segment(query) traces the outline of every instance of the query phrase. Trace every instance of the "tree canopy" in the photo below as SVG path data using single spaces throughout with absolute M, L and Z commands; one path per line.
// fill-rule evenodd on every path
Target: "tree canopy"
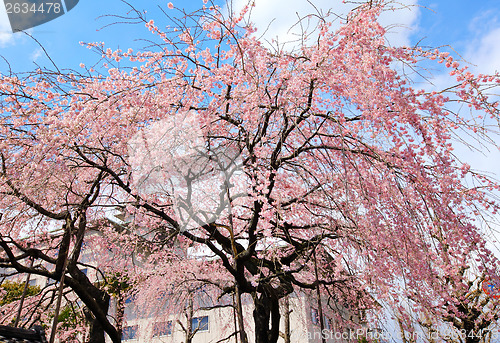
M 476 331 L 497 319 L 495 300 L 480 294 L 482 301 L 468 302 L 476 277 L 497 275 L 498 259 L 486 248 L 480 218 L 499 209 L 491 192 L 499 189 L 498 183 L 457 160 L 453 152 L 453 138 L 467 134 L 488 145 L 490 132 L 480 119 L 498 122 L 498 102 L 491 90 L 498 86 L 500 75 L 474 75 L 447 53 L 418 47 L 390 47 L 385 40 L 386 30 L 376 21 L 386 3 L 369 1 L 350 12 L 337 30 L 328 16 L 319 23 L 314 37 L 302 41 L 292 50 L 273 49 L 259 41 L 253 27 L 245 21 L 245 13 L 225 15 L 216 5 L 170 21 L 167 26 L 144 20 L 154 44 L 142 51 L 113 51 L 99 44 L 88 45 L 103 55 L 105 73 L 83 66 L 83 71 L 64 72 L 41 70 L 23 76 L 3 75 L 0 87 L 0 190 L 2 266 L 59 280 L 66 270 L 65 284 L 77 294 L 101 328 L 91 342 L 99 342 L 105 331 L 115 343 L 120 341 L 119 329 L 106 317 L 110 297 L 104 288 L 90 282 L 79 263 L 84 234 L 92 228 L 103 232 L 103 250 L 108 243 L 123 251 L 134 248 L 141 263 L 130 268 L 130 259 L 102 262 L 102 269 L 114 267 L 140 290 L 138 296 L 153 298 L 170 287 L 193 289 L 205 283 L 221 294 L 252 295 L 256 343 L 278 342 L 281 299 L 298 290 L 317 290 L 353 311 L 377 309 L 376 303 L 387 305 L 398 317 L 404 330 L 411 330 L 412 323 L 427 318 L 434 324 L 451 321 L 460 330 L 471 312 L 477 315 L 468 330 Z M 420 70 L 423 61 L 435 61 L 456 78 L 456 84 L 442 91 L 429 91 L 415 84 L 403 70 Z M 102 220 L 111 208 L 121 208 L 129 219 L 119 230 Z M 46 240 L 54 225 L 62 229 L 63 235 L 43 250 L 23 239 L 28 236 L 35 241 Z M 28 256 L 44 262 L 28 267 Z M 453 110 L 457 101 L 470 110 Z M 244 323 L 241 317 L 238 324 L 242 342 Z

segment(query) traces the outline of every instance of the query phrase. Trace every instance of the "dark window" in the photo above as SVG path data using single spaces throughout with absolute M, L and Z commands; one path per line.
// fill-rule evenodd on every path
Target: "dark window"
M 314 308 L 311 308 L 311 320 L 313 325 L 319 325 L 319 317 L 318 310 Z
M 127 298 L 126 296 L 125 303 L 127 305 L 131 304 L 135 301 L 134 300 L 133 296 L 128 296 Z
M 203 331 L 208 331 L 209 329 L 209 323 L 208 316 L 204 316 L 202 317 L 196 317 L 192 318 L 192 332 Z
M 361 321 L 365 321 L 366 319 L 366 313 L 364 309 L 363 309 L 361 310 L 360 310 L 359 314 L 359 318 Z
M 35 279 L 31 279 L 30 281 L 29 279 L 28 285 L 31 286 L 36 286 L 37 284 L 37 280 Z
M 158 322 L 154 323 L 153 328 L 153 337 L 166 336 L 171 335 L 172 333 L 172 321 L 167 321 L 169 322 Z
M 139 314 L 138 308 L 136 305 L 134 296 L 130 295 L 126 297 L 125 298 L 125 309 L 124 314 L 127 320 L 134 320 L 138 318 Z
M 332 319 L 327 317 L 328 316 L 324 316 L 324 323 L 325 329 L 329 330 L 333 330 L 333 323 Z
M 138 325 L 135 325 L 131 326 L 127 326 L 122 329 L 122 340 L 130 340 L 137 339 L 138 335 Z

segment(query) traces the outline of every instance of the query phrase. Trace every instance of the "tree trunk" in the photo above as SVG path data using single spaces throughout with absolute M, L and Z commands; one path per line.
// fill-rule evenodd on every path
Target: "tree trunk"
M 253 298 L 255 307 L 253 313 L 255 328 L 255 343 L 277 343 L 279 336 L 279 323 L 280 319 L 279 302 L 280 300 L 265 293 L 261 293 L 260 299 L 256 293 Z
M 290 330 L 290 313 L 289 298 L 287 295 L 284 299 L 284 338 L 284 343 L 291 343 Z
M 195 333 L 194 334 L 192 325 L 193 315 L 193 294 L 190 294 L 189 297 L 187 306 L 186 310 L 187 326 L 187 330 L 186 334 L 185 343 L 192 343 L 192 339 Z
M 236 307 L 237 314 L 239 335 L 241 343 L 248 343 L 248 339 L 245 330 L 243 315 L 243 310 L 241 300 L 241 295 L 238 284 L 235 284 Z
M 324 330 L 325 326 L 323 312 L 322 306 L 322 302 L 319 282 L 317 265 L 316 252 L 317 251 L 313 250 L 314 264 L 315 275 L 316 283 L 316 287 L 317 301 L 318 309 L 319 321 L 320 325 L 321 339 L 322 343 L 326 343 L 326 339 L 324 335 Z
M 88 307 L 89 311 L 93 313 L 92 318 L 97 318 L 94 324 L 91 318 L 87 317 L 91 327 L 90 331 L 94 330 L 91 326 L 96 325 L 96 333 L 89 336 L 94 337 L 101 336 L 100 332 L 101 328 L 104 330 L 102 334 L 102 340 L 94 341 L 88 341 L 93 343 L 102 342 L 104 343 L 104 331 L 114 343 L 121 343 L 121 336 L 113 325 L 109 321 L 107 316 L 108 314 L 110 302 L 110 295 L 100 289 L 90 282 L 88 278 L 73 264 L 69 264 L 68 267 L 72 278 L 66 278 L 67 282 L 66 282 L 84 303 Z
M 87 342 L 88 343 L 105 343 L 105 333 L 104 329 L 98 320 L 93 316 L 91 316 L 91 318 L 87 317 L 87 321 L 88 320 L 90 325 L 89 336 Z
M 100 320 L 95 317 L 86 307 L 84 310 L 85 317 L 90 326 L 88 339 L 86 343 L 105 343 L 105 330 Z M 110 296 L 103 292 L 102 295 L 102 299 L 98 299 L 97 301 L 103 311 L 107 314 L 109 307 Z M 118 335 L 115 331 L 116 335 L 110 336 L 112 343 L 121 343 L 121 335 Z

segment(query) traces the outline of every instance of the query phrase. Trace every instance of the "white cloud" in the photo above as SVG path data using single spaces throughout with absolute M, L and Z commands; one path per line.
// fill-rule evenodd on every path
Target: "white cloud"
M 314 27 L 316 22 L 312 16 L 310 22 L 306 20 L 302 22 L 302 26 L 297 24 L 300 19 L 309 15 L 326 14 L 331 13 L 331 20 L 336 19 L 338 14 L 343 17 L 352 9 L 357 5 L 347 4 L 340 0 L 260 0 L 254 0 L 255 4 L 251 11 L 250 20 L 255 24 L 258 29 L 257 35 L 262 35 L 262 39 L 270 42 L 276 38 L 280 44 L 297 40 L 304 28 L 310 32 Z M 406 6 L 396 5 L 382 14 L 380 18 L 380 23 L 385 27 L 389 28 L 388 39 L 390 44 L 396 46 L 406 45 L 410 44 L 409 37 L 411 34 L 411 28 L 415 26 L 419 15 L 419 9 L 415 5 L 418 0 L 408 0 Z M 247 4 L 248 0 L 233 0 L 233 11 L 237 13 Z M 340 25 L 340 20 L 335 21 Z
M 33 62 L 37 62 L 38 59 L 43 55 L 43 51 L 42 48 L 36 48 L 32 53 L 31 57 Z
M 491 11 L 486 11 L 470 20 L 467 26 L 468 30 L 468 36 L 472 37 L 465 41 L 453 42 L 452 46 L 466 46 L 462 50 L 458 52 L 465 61 L 461 61 L 461 66 L 468 66 L 470 72 L 477 74 L 493 74 L 500 71 L 500 19 Z M 441 90 L 456 84 L 456 78 L 449 75 L 449 69 L 445 72 L 432 76 L 433 87 L 427 87 L 427 90 Z
M 3 4 L 0 4 L 0 47 L 2 47 L 6 46 L 11 43 L 13 39 L 13 35 L 11 29 L 10 22 L 9 22 L 5 7 Z
M 489 31 L 470 44 L 467 50 L 466 59 L 467 60 L 474 65 L 471 69 L 475 72 L 484 74 L 493 73 L 496 71 L 500 71 L 500 24 L 498 27 L 494 27 Z
M 393 46 L 406 46 L 410 45 L 410 37 L 414 30 L 415 31 L 420 13 L 420 9 L 417 5 L 418 0 L 408 0 L 405 5 L 395 4 L 394 3 L 393 8 L 389 8 L 380 15 L 380 23 L 388 30 L 386 36 L 389 42 Z

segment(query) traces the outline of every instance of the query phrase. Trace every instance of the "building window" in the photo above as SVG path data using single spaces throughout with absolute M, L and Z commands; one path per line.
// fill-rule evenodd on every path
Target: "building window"
M 208 316 L 204 316 L 200 317 L 193 317 L 192 320 L 192 332 L 207 331 L 209 330 L 209 323 Z
M 319 317 L 318 310 L 314 308 L 311 308 L 311 320 L 313 325 L 319 325 L 320 322 Z
M 158 322 L 154 323 L 153 328 L 153 337 L 166 336 L 168 336 L 172 334 L 172 321 L 167 321 L 169 322 Z
M 127 296 L 125 299 L 125 305 L 128 305 L 133 304 L 134 300 L 134 297 L 132 296 Z
M 32 287 L 37 285 L 37 280 L 35 279 L 30 279 L 28 283 L 29 286 L 33 286 Z
M 134 325 L 132 326 L 127 326 L 122 329 L 122 340 L 133 340 L 138 338 L 138 325 Z
M 332 318 L 328 318 L 327 316 L 324 316 L 324 325 L 325 329 L 330 330 L 330 331 L 333 330 L 333 323 Z
M 365 322 L 366 320 L 366 311 L 363 309 L 361 309 L 359 313 L 359 319 L 361 322 Z

